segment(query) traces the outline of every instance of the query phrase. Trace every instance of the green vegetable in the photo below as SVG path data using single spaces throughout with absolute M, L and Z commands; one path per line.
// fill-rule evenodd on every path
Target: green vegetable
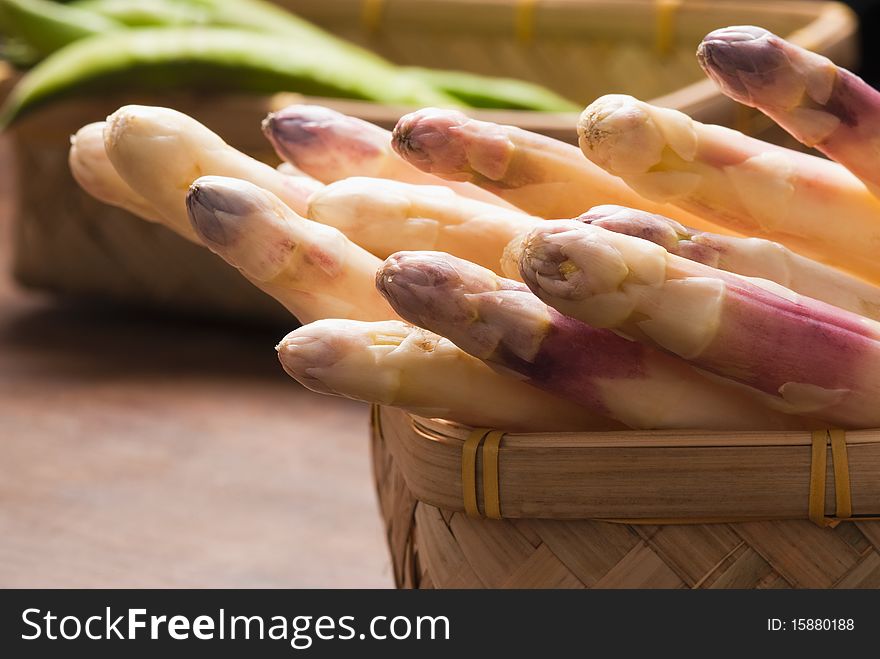
M 25 111 L 52 98 L 88 91 L 125 88 L 146 89 L 233 90 L 260 93 L 295 91 L 305 94 L 370 100 L 387 104 L 456 106 L 456 101 L 416 79 L 400 74 L 391 66 L 353 57 L 346 51 L 305 48 L 291 38 L 216 28 L 155 28 L 128 30 L 100 35 L 78 41 L 53 54 L 32 70 L 13 91 L 0 113 L 0 126 L 6 126 Z
M 156 26 L 189 26 L 204 25 L 287 35 L 298 38 L 301 44 L 308 44 L 312 47 L 324 47 L 346 50 L 349 54 L 389 64 L 372 52 L 331 34 L 292 13 L 264 0 L 80 0 L 74 4 L 78 7 L 99 13 L 120 23 L 133 27 Z
M 394 69 L 393 65 L 377 55 L 327 32 L 289 12 L 263 0 L 80 0 L 64 6 L 47 0 L 0 0 L 0 23 L 24 48 L 16 61 L 29 65 L 39 56 L 49 55 L 77 41 L 129 28 L 146 28 L 218 27 L 283 36 L 301 49 L 311 51 L 307 58 L 315 62 L 323 57 L 342 66 L 342 70 L 355 72 L 350 81 L 365 72 L 367 81 L 384 79 L 368 71 L 381 68 L 387 74 Z M 409 103 L 394 90 L 406 88 L 403 78 L 409 78 L 414 89 L 437 89 L 437 94 L 430 104 L 457 105 L 451 99 L 476 107 L 525 109 L 543 111 L 575 111 L 578 107 L 552 92 L 536 85 L 512 79 L 494 78 L 461 72 L 403 68 L 390 90 L 378 89 L 366 94 L 362 88 L 351 96 L 342 89 L 324 94 L 390 102 Z M 115 68 L 127 55 L 124 47 L 119 54 L 105 50 L 106 63 L 92 52 L 87 68 L 77 61 L 68 62 L 74 73 L 82 74 L 84 84 L 91 84 L 92 78 L 110 75 L 109 70 L 133 86 L 145 75 L 144 86 L 151 87 L 158 81 L 152 72 L 132 69 L 130 79 Z M 275 83 L 267 82 L 280 72 L 274 63 L 264 71 L 252 70 L 254 81 L 245 83 L 245 89 L 256 91 L 276 91 Z M 190 74 L 178 69 L 169 79 L 187 77 L 202 88 L 205 72 L 197 66 Z M 173 66 L 171 49 L 154 57 L 144 54 L 129 64 L 139 66 L 146 60 L 167 58 L 166 67 Z M 56 62 L 51 68 L 57 79 L 73 79 L 61 70 L 64 65 Z M 54 95 L 51 84 L 31 91 L 37 97 Z M 218 66 L 228 66 L 232 61 L 221 55 Z M 195 57 L 199 64 L 208 65 L 207 57 Z M 246 69 L 256 64 L 251 57 Z M 296 87 L 296 91 L 308 93 L 307 89 Z
M 515 79 L 486 76 L 464 72 L 428 69 L 416 67 L 408 67 L 405 71 L 444 92 L 473 107 L 512 109 L 555 112 L 572 112 L 582 110 L 580 106 L 539 85 Z
M 81 0 L 70 4 L 75 7 L 102 15 L 129 27 L 208 25 L 215 22 L 209 5 L 205 2 L 172 0 Z
M 99 14 L 45 0 L 0 0 L 0 22 L 7 34 L 23 42 L 39 55 L 48 55 L 74 41 L 100 33 L 117 30 L 123 27 L 120 23 Z
M 78 0 L 76 6 L 96 12 L 129 26 L 189 24 L 194 25 L 206 24 L 294 36 L 316 48 L 343 49 L 359 57 L 389 64 L 373 53 L 332 35 L 293 14 L 260 0 Z M 515 79 L 491 77 L 456 71 L 445 71 L 412 67 L 405 69 L 407 73 L 472 107 L 517 109 L 541 111 L 579 111 L 581 107 L 541 86 Z

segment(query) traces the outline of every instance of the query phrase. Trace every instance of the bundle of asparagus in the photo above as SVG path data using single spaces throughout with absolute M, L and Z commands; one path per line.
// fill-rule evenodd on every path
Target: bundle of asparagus
M 456 110 L 425 109 L 403 117 L 392 132 L 320 107 L 297 105 L 268 116 L 263 131 L 285 163 L 276 169 L 243 155 L 192 119 L 170 109 L 128 106 L 73 137 L 69 161 L 76 180 L 96 198 L 157 222 L 216 253 L 307 324 L 292 332 L 277 347 L 283 368 L 313 391 L 386 405 L 470 425 L 528 431 L 690 428 L 766 430 L 880 426 L 880 273 L 880 200 L 876 196 L 877 93 L 851 74 L 758 28 L 738 27 L 710 33 L 697 53 L 702 65 L 727 94 L 762 109 L 807 144 L 822 149 L 834 162 L 758 142 L 728 129 L 698 124 L 680 113 L 622 96 L 605 96 L 586 108 L 580 120 L 580 149 L 513 127 L 472 120 Z

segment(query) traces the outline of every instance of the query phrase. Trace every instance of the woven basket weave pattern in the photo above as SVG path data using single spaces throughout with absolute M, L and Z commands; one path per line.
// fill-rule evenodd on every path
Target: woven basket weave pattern
M 880 522 L 843 523 L 835 528 L 821 528 L 806 520 L 762 521 L 730 524 L 632 525 L 579 520 L 528 519 L 506 520 L 473 519 L 460 512 L 445 511 L 415 500 L 388 447 L 383 432 L 406 432 L 400 428 L 389 428 L 387 421 L 372 433 L 374 469 L 382 514 L 385 521 L 397 586 L 410 588 L 880 588 Z

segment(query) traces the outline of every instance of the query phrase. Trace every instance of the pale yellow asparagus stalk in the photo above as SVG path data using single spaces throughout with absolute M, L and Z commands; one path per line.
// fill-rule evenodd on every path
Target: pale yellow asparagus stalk
M 842 166 L 824 159 L 761 142 L 730 129 L 698 123 L 679 111 L 653 106 L 628 96 L 610 95 L 598 99 L 583 112 L 578 128 L 582 150 L 592 161 L 624 179 L 635 191 L 658 202 L 666 202 L 702 215 L 737 232 L 778 241 L 804 255 L 876 282 L 880 281 L 880 262 L 876 252 L 880 241 L 880 201 L 872 195 L 863 183 Z
M 784 286 L 801 295 L 813 298 L 876 320 L 880 320 L 880 287 L 849 275 L 836 269 L 795 253 L 779 243 L 758 238 L 744 238 L 720 235 L 691 229 L 663 216 L 618 206 L 597 206 L 576 219 L 612 231 L 633 236 L 654 242 L 673 254 L 726 271 L 746 276 L 766 279 Z M 512 264 L 518 275 L 518 264 L 503 263 L 506 273 Z
M 786 41 L 764 29 L 752 26 L 735 26 L 714 31 L 704 38 L 697 51 L 698 60 L 709 77 L 715 81 L 726 95 L 742 103 L 759 109 L 803 143 L 817 149 L 846 167 L 873 188 L 875 195 L 880 188 L 880 93 L 856 75 L 836 65 L 828 58 Z
M 384 258 L 395 252 L 407 249 L 445 251 L 499 272 L 502 251 L 514 237 L 542 220 L 514 210 L 460 196 L 448 187 L 417 185 L 381 179 L 355 177 L 333 183 L 313 194 L 309 201 L 308 216 L 313 220 L 336 227 L 352 240 L 377 256 Z
M 779 285 L 735 275 L 669 253 L 655 243 L 577 222 L 561 221 L 541 224 L 524 239 L 520 264 L 523 280 L 540 298 L 558 310 L 591 325 L 615 330 L 634 340 L 682 357 L 701 370 L 745 384 L 772 407 L 792 414 L 807 415 L 847 428 L 878 427 L 880 418 L 880 323 L 795 293 Z
M 277 347 L 280 360 L 286 372 L 309 389 L 321 393 L 342 396 L 374 404 L 394 406 L 424 417 L 441 418 L 476 427 L 488 427 L 520 432 L 609 430 L 622 427 L 612 420 L 598 416 L 580 406 L 536 389 L 521 381 L 495 372 L 480 360 L 467 354 L 447 339 L 400 321 L 365 322 L 335 319 L 326 319 L 308 324 L 287 335 Z
M 451 182 L 421 171 L 396 154 L 391 145 L 391 132 L 369 122 L 317 105 L 295 104 L 268 115 L 262 125 L 263 132 L 280 158 L 295 165 L 311 176 L 326 184 L 354 176 L 383 178 L 420 185 L 446 185 L 463 196 L 503 206 L 510 206 L 497 196 L 472 184 Z
M 248 280 L 280 302 L 303 323 L 330 317 L 366 320 L 395 319 L 395 314 L 375 289 L 374 278 L 381 261 L 350 241 L 338 230 L 300 217 L 273 194 L 246 181 L 218 176 L 197 178 L 187 192 L 185 204 L 194 234 L 198 240 L 230 264 L 239 269 Z
M 217 135 L 191 117 L 171 109 L 159 107 L 129 105 L 121 108 L 108 117 L 104 132 L 105 149 L 110 161 L 122 179 L 136 192 L 151 203 L 162 216 L 169 227 L 191 240 L 196 239 L 186 215 L 185 197 L 190 184 L 197 178 L 204 175 L 230 176 L 249 181 L 272 192 L 299 214 L 305 213 L 308 196 L 320 187 L 320 183 L 309 178 L 287 175 L 232 148 Z
M 455 110 L 424 109 L 402 117 L 393 131 L 393 147 L 401 156 L 422 170 L 450 180 L 471 182 L 498 195 L 529 214 L 546 218 L 567 218 L 578 215 L 596 205 L 612 203 L 666 214 L 694 226 L 710 226 L 698 217 L 641 197 L 617 177 L 609 174 L 585 159 L 575 146 L 515 127 L 472 119 Z
M 104 203 L 121 208 L 149 221 L 162 223 L 161 216 L 148 200 L 137 193 L 120 177 L 107 157 L 103 141 L 104 122 L 96 122 L 84 126 L 72 137 L 68 160 L 71 173 L 79 185 L 92 196 Z
M 422 251 L 400 252 L 386 259 L 377 276 L 376 285 L 403 319 L 445 336 L 462 349 L 506 373 L 512 373 L 532 385 L 582 405 L 603 416 L 610 417 L 634 428 L 768 429 L 806 426 L 806 422 L 770 409 L 744 391 L 740 385 L 700 373 L 680 359 L 561 314 L 538 299 L 523 284 L 497 276 L 489 270 L 445 253 Z

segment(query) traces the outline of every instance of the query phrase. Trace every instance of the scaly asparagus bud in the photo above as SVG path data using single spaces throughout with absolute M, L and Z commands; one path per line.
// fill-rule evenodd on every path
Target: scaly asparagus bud
M 120 176 L 131 188 L 149 201 L 167 221 L 169 227 L 191 240 L 195 238 L 186 215 L 185 200 L 186 191 L 195 179 L 203 175 L 229 176 L 244 179 L 271 191 L 297 212 L 304 213 L 308 196 L 321 186 L 318 182 L 306 177 L 289 176 L 230 147 L 217 135 L 187 115 L 167 108 L 130 105 L 121 108 L 108 117 L 104 133 L 105 149 L 110 161 Z
M 810 155 L 770 145 L 727 128 L 700 124 L 679 111 L 655 107 L 628 96 L 610 95 L 598 99 L 585 110 L 578 125 L 581 148 L 590 160 L 621 177 L 640 194 L 698 213 L 734 231 L 779 241 L 805 255 L 873 281 L 880 281 L 880 263 L 872 246 L 880 242 L 880 203 L 861 182 L 841 165 Z
M 411 249 L 445 251 L 498 271 L 500 258 L 505 246 L 515 236 L 541 220 L 517 211 L 463 197 L 444 186 L 414 185 L 390 180 L 355 177 L 336 182 L 313 194 L 309 202 L 308 214 L 311 219 L 337 228 L 362 247 L 382 258 L 400 250 Z
M 880 152 L 880 93 L 851 72 L 837 66 L 829 59 L 788 42 L 764 29 L 750 26 L 718 29 L 705 37 L 697 51 L 698 60 L 706 73 L 726 95 L 742 103 L 761 110 L 804 144 L 816 148 L 845 166 L 869 185 L 878 186 L 880 178 L 876 165 Z
M 582 407 L 536 389 L 516 379 L 496 373 L 481 361 L 467 354 L 447 339 L 399 321 L 366 322 L 330 319 L 305 325 L 286 336 L 278 346 L 279 358 L 286 372 L 306 387 L 316 392 L 341 396 L 376 404 L 391 405 L 421 416 L 441 418 L 477 427 L 490 427 L 522 432 L 614 429 L 621 426 L 610 419 L 599 417 Z
M 566 314 L 597 327 L 614 329 L 637 341 L 668 351 L 711 373 L 735 380 L 764 394 L 770 404 L 794 414 L 807 414 L 844 427 L 875 427 L 880 421 L 880 408 L 875 403 L 880 393 L 880 324 L 777 286 L 734 275 L 667 253 L 660 245 L 577 222 L 564 221 L 541 224 L 526 237 L 522 250 L 521 271 L 525 282 L 541 299 Z
M 105 151 L 103 138 L 104 122 L 95 122 L 82 127 L 72 138 L 68 161 L 72 175 L 79 185 L 92 196 L 104 203 L 121 208 L 149 221 L 159 223 L 163 222 L 158 212 L 145 198 L 135 192 L 123 181 L 110 162 Z
M 583 158 L 575 146 L 511 126 L 504 126 L 472 119 L 455 110 L 423 109 L 402 117 L 393 131 L 393 147 L 401 156 L 420 169 L 451 180 L 472 182 L 494 193 L 530 214 L 546 218 L 573 217 L 600 203 L 614 203 L 679 217 L 695 225 L 707 225 L 701 219 L 640 197 L 615 176 L 611 176 Z
M 296 165 L 323 183 L 329 183 L 351 177 L 359 176 L 382 178 L 423 185 L 445 185 L 452 188 L 460 195 L 503 206 L 509 206 L 498 197 L 471 184 L 451 183 L 421 171 L 397 155 L 391 147 L 391 133 L 371 123 L 321 106 L 309 105 L 292 105 L 267 116 L 262 125 L 263 132 L 281 158 Z
M 379 260 L 350 241 L 336 229 L 301 218 L 271 193 L 245 181 L 224 177 L 210 176 L 196 179 L 186 196 L 186 206 L 194 233 L 202 243 L 240 271 L 247 279 L 282 303 L 302 322 L 329 317 L 375 320 L 394 318 L 394 314 L 372 285 Z
M 633 428 L 765 428 L 803 425 L 803 421 L 769 410 L 740 391 L 736 385 L 702 375 L 681 360 L 623 338 L 610 331 L 595 328 L 561 314 L 541 302 L 520 283 L 498 277 L 490 271 L 447 254 L 432 252 L 400 252 L 387 259 L 377 274 L 377 287 L 400 315 L 407 320 L 442 335 L 472 355 L 505 372 L 511 372 L 535 386 L 590 408 L 597 414 L 612 417 Z

